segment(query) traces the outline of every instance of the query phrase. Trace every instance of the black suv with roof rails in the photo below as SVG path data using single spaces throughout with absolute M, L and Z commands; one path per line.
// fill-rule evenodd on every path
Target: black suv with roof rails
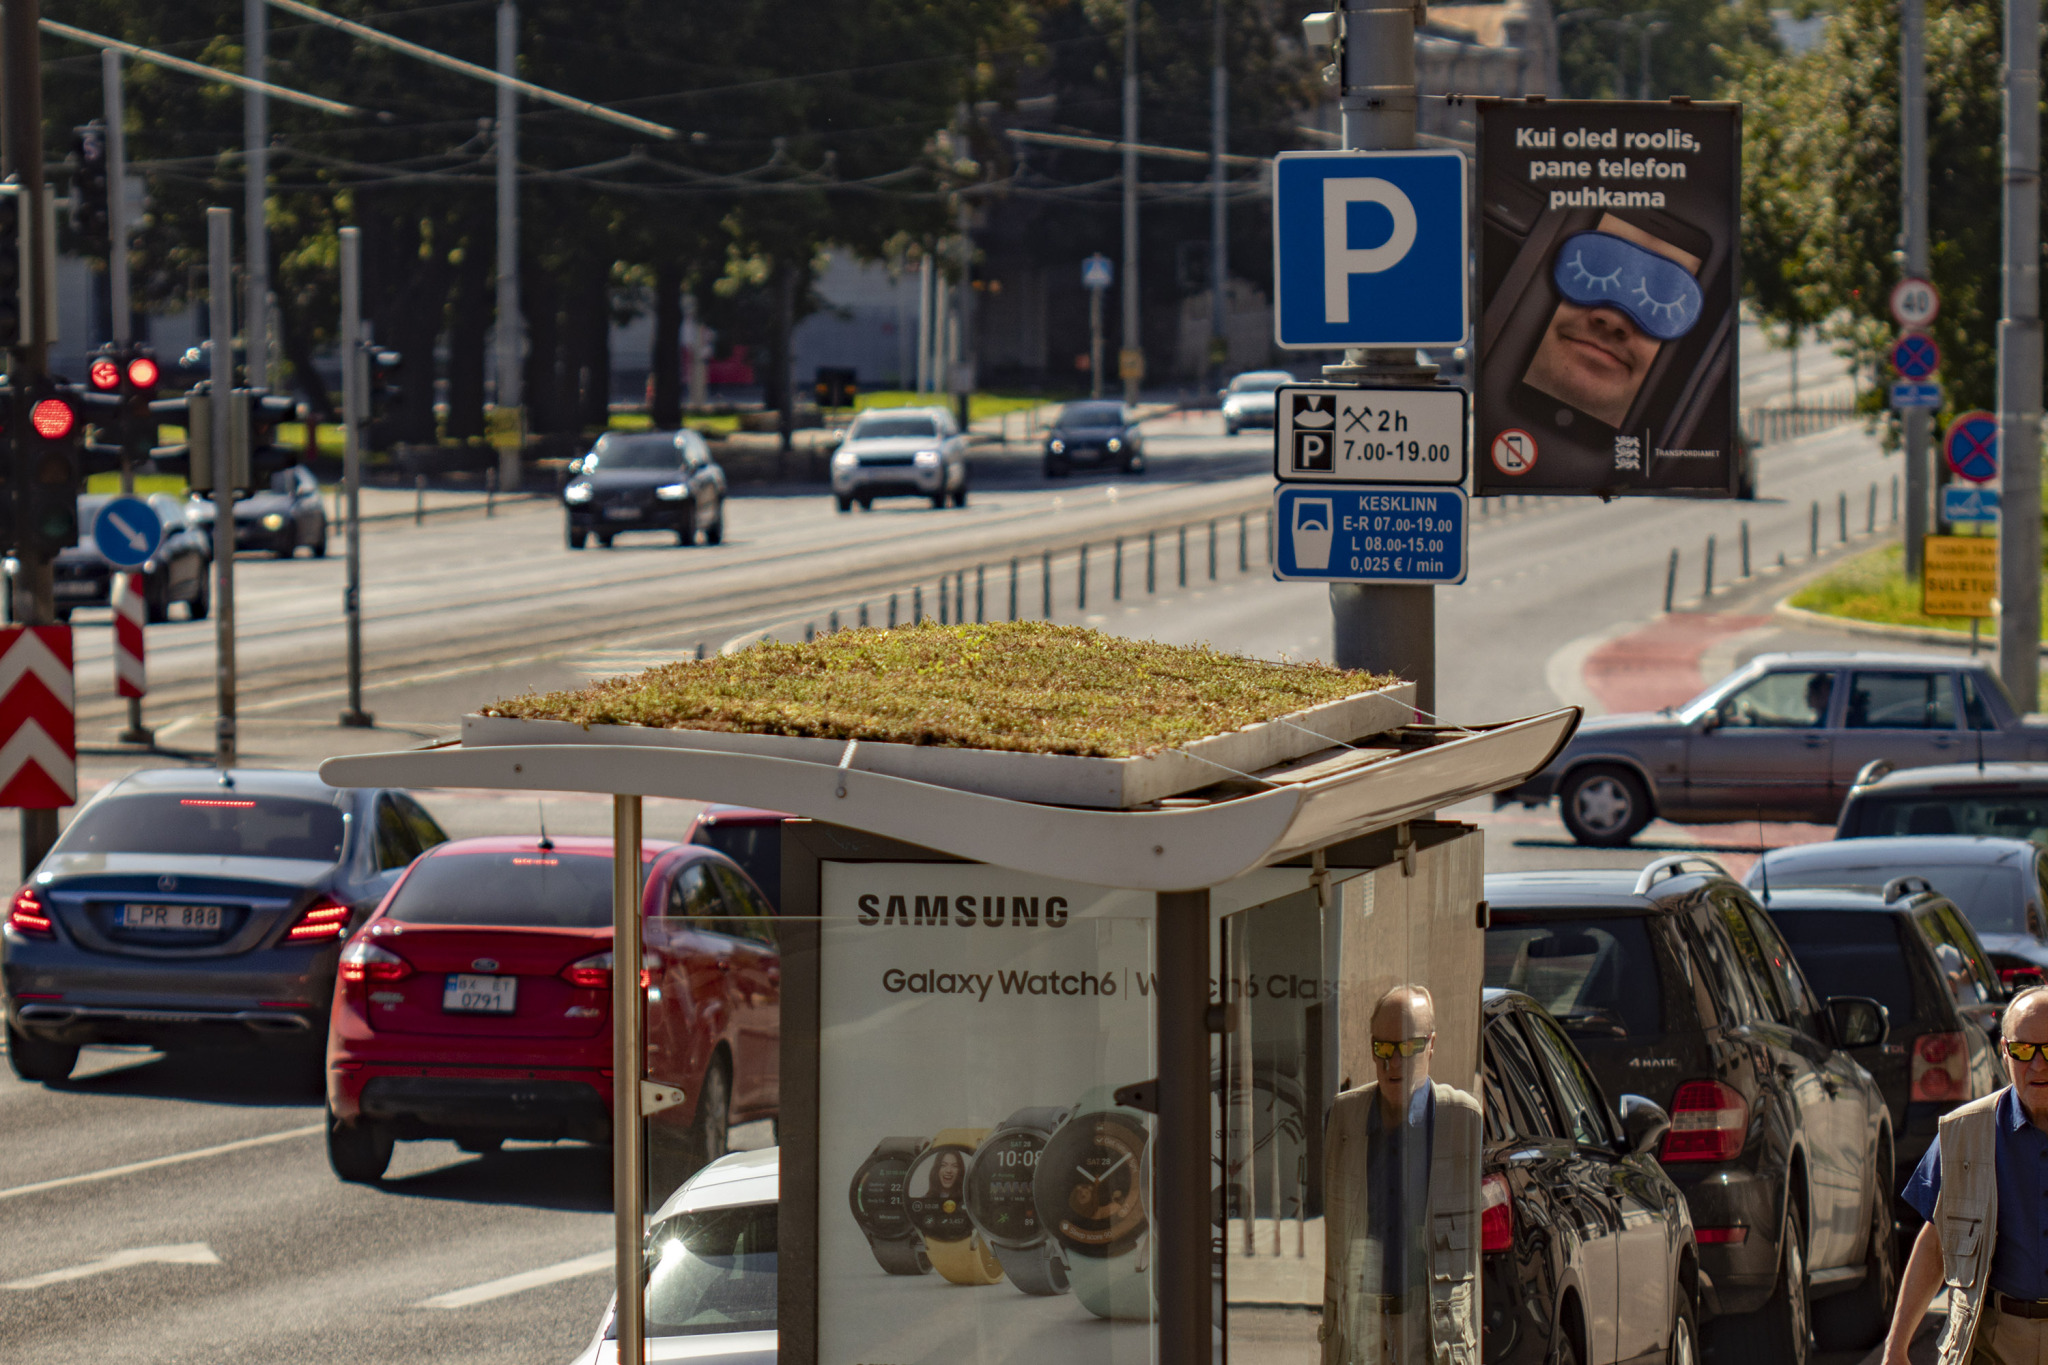
M 1846 1050 L 1883 1044 L 1889 1027 L 1881 1003 L 1861 995 L 1818 1000 L 1770 916 L 1736 880 L 1709 859 L 1682 857 L 1654 860 L 1640 874 L 1599 870 L 1489 875 L 1485 986 L 1518 989 L 1540 1001 L 1564 1025 L 1607 1094 L 1641 1094 L 1667 1110 L 1673 1123 L 1657 1155 L 1686 1195 L 1699 1246 L 1702 1299 L 1717 1319 L 1706 1333 L 1717 1354 L 1743 1365 L 1806 1365 L 1814 1348 L 1865 1349 L 1883 1338 L 1898 1275 L 1890 1196 L 1894 1144 L 1889 1110 L 1878 1084 Z

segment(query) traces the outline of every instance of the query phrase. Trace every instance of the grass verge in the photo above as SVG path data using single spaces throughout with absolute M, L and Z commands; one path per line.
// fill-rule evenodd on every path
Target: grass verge
M 1921 585 L 1905 576 L 1903 569 L 1903 546 L 1894 544 L 1872 550 L 1846 561 L 1787 598 L 1790 606 L 1850 620 L 1935 629 L 1967 635 L 1971 624 L 1968 618 L 1927 616 L 1921 609 Z M 1983 629 L 1995 629 L 1987 623 Z

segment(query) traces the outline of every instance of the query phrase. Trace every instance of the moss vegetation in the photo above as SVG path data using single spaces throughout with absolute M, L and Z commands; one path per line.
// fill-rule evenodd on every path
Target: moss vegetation
M 1275 663 L 1210 650 L 1129 640 L 1074 626 L 1020 623 L 843 630 L 803 645 L 767 643 L 713 661 L 673 663 L 573 691 L 519 696 L 483 708 L 491 716 L 826 738 L 1099 757 L 1132 757 L 1229 731 L 1393 683 L 1394 678 L 1315 664 Z

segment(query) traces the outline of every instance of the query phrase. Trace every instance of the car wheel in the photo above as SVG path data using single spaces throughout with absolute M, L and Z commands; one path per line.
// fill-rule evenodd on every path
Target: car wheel
M 704 529 L 703 538 L 706 545 L 714 546 L 722 544 L 723 538 L 723 517 L 721 508 L 719 517 Z
M 1608 848 L 1625 846 L 1653 818 L 1648 796 L 1639 778 L 1627 769 L 1614 766 L 1593 766 L 1577 770 L 1568 778 L 1560 793 L 1561 816 L 1569 832 L 1580 845 Z
M 1780 1242 L 1778 1274 L 1771 1297 L 1761 1309 L 1751 1313 L 1717 1319 L 1713 1354 L 1719 1359 L 1753 1365 L 1810 1365 L 1813 1355 L 1813 1325 L 1807 1290 L 1803 1220 L 1795 1209 L 1788 1209 Z
M 1545 1365 L 1580 1365 L 1580 1355 L 1569 1324 L 1560 1316 L 1553 1325 L 1551 1345 Z
M 211 576 L 209 570 L 210 566 L 202 566 L 199 581 L 198 590 L 188 604 L 188 619 L 194 621 L 205 620 L 210 615 L 211 597 Z
M 693 545 L 696 539 L 695 508 L 691 505 L 682 508 L 676 529 L 678 545 L 686 547 Z
M 848 513 L 852 510 L 853 499 L 849 496 L 835 496 L 837 510 L 841 513 Z
M 167 580 L 161 590 L 154 592 L 145 587 L 144 599 L 146 624 L 160 624 L 168 621 L 170 604 Z
M 941 510 L 946 507 L 948 500 L 948 495 L 944 490 L 930 496 L 930 503 L 933 510 Z
M 1145 469 L 1145 462 L 1142 454 L 1131 456 L 1124 461 L 1123 472 L 1132 476 L 1142 475 Z
M 1813 1321 L 1816 1340 L 1823 1351 L 1867 1350 L 1881 1342 L 1886 1334 L 1898 1285 L 1897 1243 L 1885 1179 L 1873 1181 L 1872 1212 L 1862 1282 L 1850 1291 L 1827 1298 L 1813 1305 Z M 1877 1170 L 1885 1176 L 1890 1173 L 1889 1154 L 1881 1151 Z
M 727 1154 L 730 1123 L 730 1081 L 725 1060 L 717 1057 L 707 1068 L 700 1089 L 696 1114 L 690 1129 L 690 1156 L 693 1171 Z
M 610 532 L 600 532 L 595 535 L 600 548 L 608 549 L 613 547 L 614 534 Z
M 1234 437 L 1239 434 L 1240 429 L 1236 424 L 1225 422 L 1225 435 L 1228 437 Z
M 313 557 L 317 559 L 323 559 L 327 556 L 328 542 L 326 531 L 324 527 L 321 534 L 312 544 L 311 552 Z
M 52 1042 L 21 1033 L 10 1024 L 7 1028 L 6 1035 L 9 1063 L 14 1073 L 20 1080 L 47 1084 L 60 1083 L 69 1078 L 75 1066 L 79 1052 L 79 1046 Z
M 294 557 L 298 545 L 297 526 L 288 525 L 286 529 L 280 533 L 273 547 L 272 553 L 276 559 L 289 559 Z
M 583 550 L 587 542 L 588 532 L 581 530 L 571 529 L 566 532 L 567 547 L 572 550 Z
M 860 510 L 865 513 L 872 510 L 872 497 L 863 496 L 857 499 Z
M 1668 1365 L 1700 1365 L 1700 1356 L 1695 1307 L 1684 1284 L 1678 1283 L 1673 1285 L 1677 1306 L 1673 1316 L 1668 1354 Z
M 964 482 L 961 487 L 955 491 L 952 497 L 953 506 L 957 508 L 963 508 L 968 505 L 969 491 Z
M 469 1135 L 456 1139 L 457 1148 L 463 1152 L 478 1155 L 489 1155 L 498 1152 L 502 1147 L 504 1139 L 500 1136 Z
M 389 1165 L 395 1145 L 392 1133 L 386 1125 L 367 1120 L 359 1120 L 353 1124 L 342 1124 L 330 1110 L 326 1121 L 327 1151 L 331 1167 L 342 1181 L 352 1183 L 375 1183 L 381 1179 Z
M 61 623 L 68 623 L 71 619 L 73 612 L 73 608 L 67 606 L 54 608 L 53 613 L 56 620 Z

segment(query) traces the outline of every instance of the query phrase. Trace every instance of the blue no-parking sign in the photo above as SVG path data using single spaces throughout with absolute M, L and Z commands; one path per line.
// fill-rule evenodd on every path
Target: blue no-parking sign
M 1931 337 L 1923 333 L 1909 331 L 1898 337 L 1891 351 L 1892 366 L 1902 379 L 1912 381 L 1924 380 L 1939 370 L 1940 356 L 1939 348 Z
M 1951 423 L 1944 444 L 1944 455 L 1952 471 L 1960 477 L 1975 483 L 1985 483 L 1996 477 L 1998 470 L 1998 420 L 1995 413 L 1980 410 L 1962 414 Z
M 1275 328 L 1278 345 L 1297 348 L 1353 346 L 1454 346 L 1464 341 L 1468 315 L 1466 157 L 1452 148 L 1414 151 L 1286 152 L 1276 158 L 1274 178 Z
M 92 529 L 93 542 L 101 554 L 114 566 L 133 569 L 142 565 L 157 551 L 163 534 L 162 520 L 144 499 L 122 495 L 103 505 L 96 517 Z

